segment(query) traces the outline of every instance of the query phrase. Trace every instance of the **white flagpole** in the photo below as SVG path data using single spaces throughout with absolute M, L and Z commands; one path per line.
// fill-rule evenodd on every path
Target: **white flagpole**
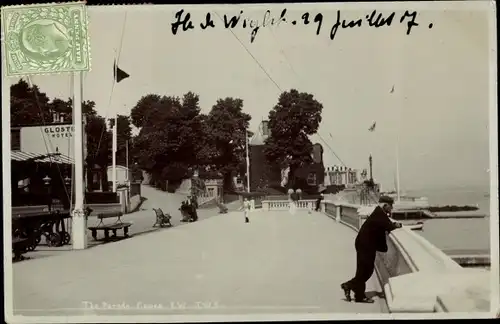
M 83 149 L 83 129 L 82 106 L 83 80 L 83 72 L 75 72 L 72 74 L 73 82 L 73 110 L 74 136 L 74 160 L 75 170 L 74 174 L 75 192 L 75 198 L 74 207 L 72 215 L 72 239 L 73 249 L 79 250 L 87 248 L 86 219 L 84 212 L 84 183 L 83 166 L 84 162 Z
M 249 152 L 248 133 L 246 128 L 245 131 L 245 137 L 246 155 L 246 172 L 247 188 L 247 192 L 250 192 L 250 167 Z
M 114 121 L 113 133 L 112 144 L 112 174 L 113 192 L 117 192 L 117 185 L 116 180 L 117 182 L 116 171 L 116 162 L 117 142 L 117 114 L 115 114 Z

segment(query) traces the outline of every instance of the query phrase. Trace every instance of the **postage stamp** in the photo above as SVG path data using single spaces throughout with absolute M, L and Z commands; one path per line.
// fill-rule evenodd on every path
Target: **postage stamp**
M 5 54 L 5 68 L 7 76 L 13 76 L 35 74 L 46 74 L 66 72 L 90 71 L 90 55 L 87 13 L 85 3 L 81 2 L 71 3 L 15 6 L 2 8 L 1 16 L 2 22 L 3 49 Z

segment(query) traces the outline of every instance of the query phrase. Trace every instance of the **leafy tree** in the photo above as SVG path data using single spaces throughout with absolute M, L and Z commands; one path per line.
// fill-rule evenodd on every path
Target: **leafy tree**
M 30 87 L 28 83 L 21 79 L 18 83 L 11 85 L 10 89 L 11 95 L 11 107 L 10 112 L 11 122 L 11 126 L 41 125 L 45 123 L 52 123 L 50 100 L 46 94 L 46 93 L 41 92 L 37 86 Z
M 233 189 L 233 184 L 232 177 L 239 172 L 245 164 L 245 146 L 246 140 L 245 136 L 251 116 L 243 112 L 243 102 L 241 99 L 228 97 L 217 101 L 204 121 L 205 125 L 203 130 L 204 134 L 202 141 L 203 149 L 202 153 L 205 163 L 222 174 L 224 178 L 224 189 Z
M 155 106 L 161 103 L 162 99 L 166 98 L 155 94 L 149 94 L 142 97 L 138 102 L 131 112 L 131 121 L 134 126 L 138 128 L 142 128 L 146 123 L 150 114 L 155 111 Z
M 297 90 L 293 89 L 288 92 L 283 92 L 280 96 L 277 103 L 269 114 L 269 125 L 270 135 L 266 140 L 266 145 L 264 152 L 269 163 L 277 164 L 282 168 L 289 166 L 289 185 L 293 186 L 295 182 L 296 170 L 304 166 L 312 163 L 311 155 L 313 146 L 308 136 L 312 135 L 316 133 L 322 120 L 321 116 L 323 105 L 315 99 L 312 94 L 304 93 L 299 93 Z
M 203 117 L 200 116 L 199 97 L 190 92 L 185 94 L 183 98 L 151 95 L 141 98 L 138 103 L 132 110 L 132 121 L 136 127 L 140 127 L 140 132 L 134 140 L 133 153 L 140 167 L 151 174 L 153 182 L 162 183 L 166 180 L 176 184 L 189 177 L 192 169 L 198 165 L 196 157 L 202 130 Z M 147 118 L 147 116 L 154 116 L 154 118 Z

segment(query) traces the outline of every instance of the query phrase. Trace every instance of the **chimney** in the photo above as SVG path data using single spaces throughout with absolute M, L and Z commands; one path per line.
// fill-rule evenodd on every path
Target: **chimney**
M 63 123 L 64 123 L 64 116 L 61 115 L 60 118 L 60 122 Z
M 53 123 L 57 123 L 58 122 L 58 118 L 57 113 L 54 112 L 53 115 Z
M 262 135 L 265 136 L 270 136 L 269 132 L 268 121 L 266 120 L 264 121 L 262 121 Z

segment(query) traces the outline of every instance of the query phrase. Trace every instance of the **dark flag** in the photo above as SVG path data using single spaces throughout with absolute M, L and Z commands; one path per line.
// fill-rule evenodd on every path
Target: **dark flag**
M 373 132 L 374 131 L 376 126 L 376 122 L 375 121 L 369 129 L 370 132 Z
M 115 59 L 114 65 L 114 69 L 113 69 L 115 81 L 118 83 L 124 79 L 128 78 L 130 75 L 124 71 L 119 68 L 116 63 L 116 61 Z

